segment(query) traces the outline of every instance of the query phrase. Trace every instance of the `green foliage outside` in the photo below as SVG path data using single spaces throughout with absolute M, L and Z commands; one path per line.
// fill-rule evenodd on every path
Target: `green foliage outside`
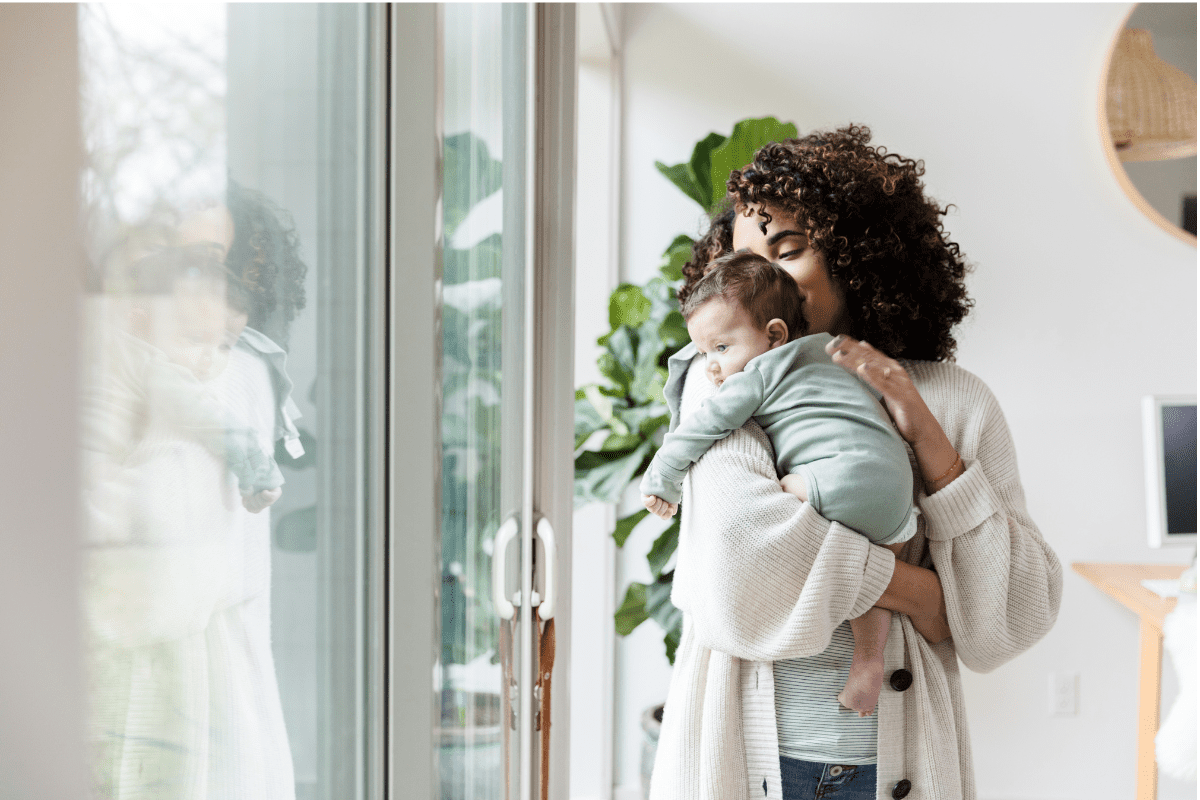
M 491 156 L 485 141 L 468 132 L 445 137 L 443 150 L 444 182 L 443 213 L 444 230 L 443 273 L 445 300 L 442 310 L 443 347 L 442 480 L 442 664 L 463 664 L 498 647 L 490 592 L 491 558 L 481 544 L 500 527 L 500 478 L 502 313 L 500 292 L 502 269 L 501 234 L 494 233 L 466 247 L 455 247 L 455 232 L 473 207 L 502 188 L 502 163 Z M 318 545 L 316 505 L 310 505 L 282 515 L 275 525 L 275 547 L 289 552 L 314 552 Z M 299 433 L 307 454 L 294 461 L 280 443 L 275 456 L 281 465 L 292 470 L 314 468 L 317 442 L 303 427 Z
M 442 401 L 442 575 L 441 596 L 442 664 L 465 664 L 490 650 L 498 651 L 495 613 L 491 599 L 491 557 L 482 544 L 501 527 L 501 466 L 503 318 L 502 309 L 502 238 L 499 232 L 458 248 L 455 233 L 473 207 L 499 190 L 503 181 L 503 164 L 491 155 L 485 142 L 469 132 L 444 137 L 443 221 L 444 225 L 442 335 L 443 352 Z
M 667 376 L 667 359 L 690 341 L 675 295 L 683 281 L 681 268 L 689 259 L 694 241 L 689 235 L 678 235 L 666 248 L 658 274 L 644 285 L 620 284 L 609 299 L 610 331 L 597 340 L 605 350 L 597 361 L 604 381 L 577 388 L 575 402 L 575 505 L 595 501 L 619 503 L 628 485 L 643 474 L 658 447 L 670 418 L 662 393 Z M 722 209 L 730 171 L 744 167 L 763 144 L 797 136 L 796 126 L 768 117 L 737 122 L 729 136 L 711 133 L 697 143 L 688 162 L 669 166 L 656 161 L 658 170 L 711 216 Z M 631 583 L 615 616 L 616 632 L 626 636 L 649 618 L 664 629 L 666 652 L 672 664 L 682 633 L 682 614 L 669 602 L 674 570 L 668 568 L 679 541 L 679 514 L 655 541 L 647 557 L 653 583 Z M 612 534 L 619 548 L 648 513 L 644 508 L 619 520 Z

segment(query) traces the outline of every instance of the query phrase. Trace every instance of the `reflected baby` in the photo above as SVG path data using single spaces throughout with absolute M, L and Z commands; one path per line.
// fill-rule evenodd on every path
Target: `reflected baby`
M 227 367 L 231 351 L 247 323 L 246 302 L 224 265 L 221 248 L 206 243 L 166 249 L 137 260 L 128 273 L 129 302 L 123 330 L 114 331 L 110 363 L 84 406 L 84 447 L 123 460 L 152 425 L 166 426 L 201 444 L 225 464 L 236 479 L 244 508 L 256 514 L 280 498 L 283 477 L 273 457 L 260 446 L 254 431 L 233 418 L 211 384 Z

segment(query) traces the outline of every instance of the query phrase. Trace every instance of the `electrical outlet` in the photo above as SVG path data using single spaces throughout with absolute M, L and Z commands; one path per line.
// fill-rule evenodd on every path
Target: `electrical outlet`
M 1051 673 L 1049 677 L 1049 715 L 1054 716 L 1075 716 L 1078 712 L 1078 675 L 1074 673 Z

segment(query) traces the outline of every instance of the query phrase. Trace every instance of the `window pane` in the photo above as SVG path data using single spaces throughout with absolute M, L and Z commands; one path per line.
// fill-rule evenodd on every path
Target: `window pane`
M 353 798 L 362 794 L 371 710 L 364 704 L 369 630 L 363 601 L 375 506 L 370 332 L 373 324 L 371 230 L 368 13 L 362 6 L 97 4 L 80 7 L 83 102 L 88 165 L 83 180 L 89 240 L 82 450 L 87 527 L 84 556 L 93 794 L 101 798 Z
M 443 800 L 479 800 L 504 797 L 504 783 L 517 787 L 520 741 L 514 723 L 521 671 L 519 626 L 498 617 L 493 601 L 493 559 L 505 557 L 501 595 L 508 600 L 521 588 L 518 569 L 523 552 L 521 538 L 497 536 L 508 520 L 516 520 L 522 505 L 523 325 L 525 255 L 525 6 L 449 4 L 444 8 L 444 130 L 443 220 L 445 232 L 443 330 L 442 717 L 436 739 Z

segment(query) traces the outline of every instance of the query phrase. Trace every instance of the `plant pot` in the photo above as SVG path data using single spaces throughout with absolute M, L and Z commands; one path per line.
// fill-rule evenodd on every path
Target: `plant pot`
M 643 800 L 648 800 L 651 774 L 653 769 L 661 727 L 664 705 L 660 704 L 649 708 L 644 711 L 641 718 L 641 725 L 644 735 L 641 758 L 641 783 Z

